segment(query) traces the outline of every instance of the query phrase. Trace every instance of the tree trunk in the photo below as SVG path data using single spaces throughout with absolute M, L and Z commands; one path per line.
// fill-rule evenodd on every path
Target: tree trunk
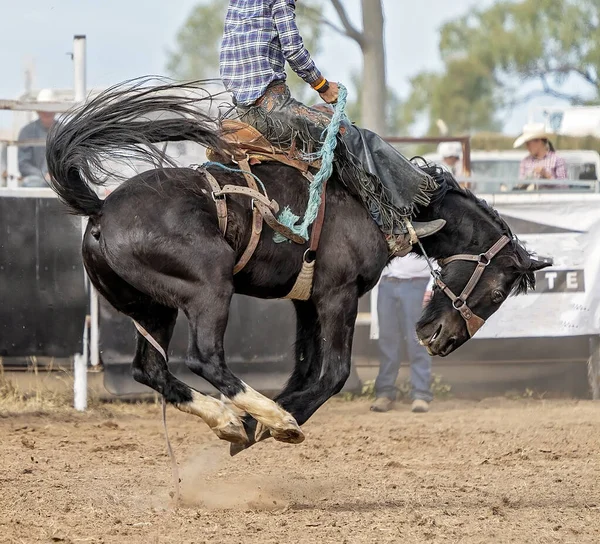
M 384 34 L 384 22 L 382 0 L 361 0 L 362 4 L 363 28 L 361 44 L 363 54 L 362 91 L 362 126 L 371 130 L 382 136 L 387 134 L 386 111 L 387 92 L 386 77 Z

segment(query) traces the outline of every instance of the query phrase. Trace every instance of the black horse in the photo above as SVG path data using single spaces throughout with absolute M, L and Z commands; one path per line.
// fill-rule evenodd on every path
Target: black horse
M 257 250 L 248 265 L 235 277 L 232 269 L 250 239 L 252 213 L 249 198 L 234 196 L 228 198 L 229 223 L 225 237 L 220 231 L 210 186 L 203 171 L 190 168 L 156 168 L 131 178 L 102 201 L 90 186 L 101 184 L 102 158 L 115 153 L 129 157 L 136 153 L 164 160 L 151 143 L 188 139 L 227 152 L 227 146 L 218 136 L 216 122 L 198 110 L 195 102 L 174 85 L 159 88 L 117 86 L 100 95 L 51 131 L 46 147 L 53 189 L 73 213 L 90 217 L 83 241 L 83 261 L 93 285 L 116 309 L 140 323 L 133 366 L 133 378 L 161 393 L 170 404 L 201 417 L 219 437 L 234 443 L 233 452 L 268 436 L 295 444 L 305 439 L 299 427 L 329 398 L 341 390 L 350 372 L 352 341 L 359 297 L 375 286 L 389 258 L 387 242 L 362 205 L 334 173 L 327 186 L 327 211 L 321 238 L 311 299 L 294 302 L 297 319 L 296 361 L 293 373 L 283 391 L 272 401 L 253 390 L 230 371 L 224 358 L 223 341 L 232 295 L 238 293 L 263 298 L 282 298 L 290 291 L 301 268 L 305 246 L 292 243 L 274 243 L 272 230 L 264 229 Z M 523 292 L 534 286 L 534 272 L 545 265 L 532 260 L 497 213 L 471 193 L 460 188 L 450 174 L 443 174 L 430 206 L 416 211 L 416 220 L 446 219 L 444 230 L 422 242 L 429 257 L 441 260 L 457 254 L 483 255 L 500 240 L 506 241 L 495 257 L 478 257 L 483 274 L 467 295 L 469 311 L 485 321 L 511 293 Z M 432 354 L 447 355 L 468 340 L 471 334 L 461 304 L 452 301 L 438 288 L 418 324 L 417 335 Z M 241 418 L 220 401 L 197 392 L 170 374 L 165 358 L 179 309 L 189 320 L 189 368 L 212 384 L 248 416 Z M 301 216 L 307 204 L 307 179 L 286 165 L 260 164 L 253 169 L 272 197 Z M 476 264 L 466 260 L 454 260 L 443 265 L 439 285 L 448 292 L 459 293 L 469 283 Z M 220 184 L 244 185 L 243 176 L 214 168 L 210 170 Z

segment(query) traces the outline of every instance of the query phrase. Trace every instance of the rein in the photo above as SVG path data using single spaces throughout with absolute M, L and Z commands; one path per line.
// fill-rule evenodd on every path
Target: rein
M 442 280 L 439 273 L 434 270 L 420 241 L 419 242 L 420 247 L 429 265 L 433 277 L 436 284 L 451 300 L 453 308 L 459 312 L 465 321 L 468 332 L 471 338 L 485 324 L 485 320 L 478 316 L 471 310 L 467 304 L 467 300 L 479 282 L 486 268 L 492 260 L 511 240 L 508 236 L 504 235 L 486 252 L 478 255 L 466 254 L 458 254 L 437 261 L 443 267 L 452 262 L 459 261 L 475 262 L 477 265 L 474 271 L 460 295 L 456 295 Z

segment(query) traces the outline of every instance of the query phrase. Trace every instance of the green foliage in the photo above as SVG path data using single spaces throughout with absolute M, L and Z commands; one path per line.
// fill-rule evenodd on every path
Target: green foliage
M 209 2 L 197 5 L 192 11 L 176 36 L 176 50 L 169 53 L 167 69 L 173 77 L 184 80 L 219 78 L 219 49 L 223 31 L 223 24 L 229 0 L 210 0 Z
M 467 14 L 442 26 L 440 38 L 440 50 L 445 66 L 443 73 L 422 73 L 413 78 L 413 91 L 406 105 L 413 117 L 425 114 L 431 120 L 430 132 L 435 133 L 434 124 L 437 118 L 443 118 L 454 133 L 469 130 L 495 130 L 498 126 L 498 112 L 541 95 L 549 95 L 565 99 L 573 103 L 597 103 L 600 99 L 600 2 L 596 0 L 499 0 L 492 7 L 471 9 Z M 570 93 L 565 85 L 569 81 L 578 81 L 578 92 Z
M 462 133 L 472 130 L 499 130 L 500 123 L 496 116 L 497 100 L 495 96 L 493 80 L 488 70 L 474 59 L 456 59 L 448 63 L 444 74 L 424 72 L 411 79 L 412 92 L 404 106 L 406 112 L 405 116 L 409 122 L 414 122 L 418 113 L 427 113 L 430 121 L 428 133 L 435 134 L 437 130 L 435 123 L 438 119 L 443 119 L 449 127 L 451 133 Z

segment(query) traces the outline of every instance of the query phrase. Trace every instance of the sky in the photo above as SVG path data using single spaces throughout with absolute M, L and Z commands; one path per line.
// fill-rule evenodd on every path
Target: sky
M 24 68 L 32 62 L 35 68 L 34 88 L 70 88 L 73 83 L 72 63 L 68 54 L 71 50 L 73 34 L 87 35 L 87 76 L 88 88 L 104 87 L 136 76 L 166 74 L 167 51 L 173 48 L 177 32 L 194 6 L 203 0 L 18 0 L 0 0 L 0 11 L 3 23 L 0 30 L 0 98 L 14 98 L 24 91 Z M 438 51 L 438 30 L 445 21 L 464 14 L 475 4 L 485 6 L 491 0 L 384 0 L 388 77 L 390 85 L 402 96 L 408 92 L 410 77 L 423 70 L 440 69 L 442 65 Z M 326 31 L 321 50 L 314 58 L 327 78 L 343 82 L 350 80 L 350 74 L 360 69 L 361 56 L 357 45 L 331 31 Z M 507 119 L 506 130 L 516 134 L 526 121 L 527 108 L 519 108 Z M 360 27 L 360 0 L 344 0 L 352 19 Z M 0 128 L 11 124 L 10 113 L 0 112 Z M 334 12 L 329 8 L 325 15 L 335 20 Z

